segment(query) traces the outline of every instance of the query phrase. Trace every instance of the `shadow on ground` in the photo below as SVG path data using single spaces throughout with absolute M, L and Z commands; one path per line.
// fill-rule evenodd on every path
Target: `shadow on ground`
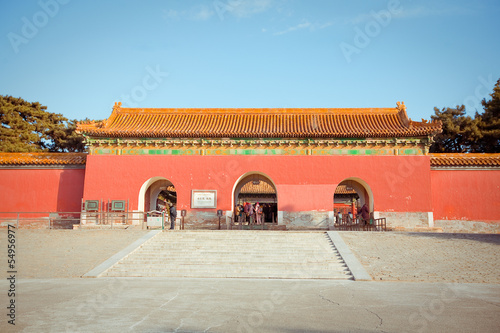
M 440 239 L 459 239 L 470 240 L 500 245 L 500 234 L 480 234 L 458 233 L 439 233 L 409 232 L 408 235 L 415 237 L 422 237 Z

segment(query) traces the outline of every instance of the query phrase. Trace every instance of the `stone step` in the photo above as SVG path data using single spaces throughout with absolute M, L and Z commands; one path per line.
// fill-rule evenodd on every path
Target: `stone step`
M 331 255 L 335 254 L 335 250 L 330 248 L 325 249 L 289 248 L 285 248 L 275 249 L 262 246 L 252 248 L 230 247 L 205 246 L 201 247 L 179 247 L 175 246 L 171 247 L 159 247 L 149 246 L 137 249 L 136 251 L 153 255 L 158 252 L 171 253 L 220 253 L 224 254 L 239 253 L 244 253 L 250 255 L 285 255 L 290 253 L 293 254 L 314 255 L 316 253 L 323 253 Z
M 224 243 L 224 244 L 237 246 L 238 245 L 244 245 L 265 244 L 269 246 L 276 246 L 274 247 L 283 246 L 308 246 L 319 247 L 310 241 L 316 241 L 316 238 L 308 241 L 288 241 L 278 240 L 265 242 L 256 240 L 243 240 L 239 241 L 231 240 L 188 240 L 173 240 L 165 241 L 159 240 L 149 242 L 149 244 L 162 245 L 176 244 L 185 244 L 188 246 L 198 244 L 217 244 Z
M 320 238 L 316 237 L 292 238 L 286 238 L 282 237 L 278 238 L 261 238 L 263 239 L 255 238 L 205 238 L 207 237 L 199 238 L 200 237 L 194 238 L 178 237 L 166 238 L 156 238 L 149 241 L 152 242 L 159 242 L 168 243 L 173 241 L 180 242 L 190 243 L 199 242 L 220 242 L 222 241 L 230 243 L 252 242 L 265 243 L 279 243 L 310 244 L 310 241 L 318 239 L 323 241 L 323 237 Z
M 237 244 L 242 243 L 255 243 L 253 242 L 270 244 L 274 243 L 287 244 L 285 243 L 300 244 L 310 244 L 311 240 L 315 240 L 319 238 L 314 238 L 292 239 L 281 238 L 271 239 L 253 239 L 249 238 L 233 239 L 235 238 L 227 239 L 222 239 L 224 238 L 216 239 L 198 238 L 194 239 L 180 238 L 176 239 L 172 238 L 161 238 L 149 241 L 152 243 L 168 243 L 173 241 L 178 242 L 189 243 L 204 242 L 208 242 L 215 243 L 223 241 L 224 242 Z
M 296 270 L 298 271 L 289 270 L 285 271 L 281 270 L 268 270 L 262 271 L 256 270 L 234 269 L 228 269 L 212 270 L 199 268 L 190 270 L 185 269 L 177 270 L 163 270 L 159 269 L 143 270 L 115 270 L 105 275 L 109 277 L 116 276 L 189 276 L 193 277 L 197 276 L 204 277 L 220 276 L 225 277 L 250 277 L 273 278 L 341 278 L 348 279 L 352 277 L 348 271 L 315 270 Z
M 303 273 L 299 274 L 282 272 L 262 274 L 256 274 L 236 272 L 232 273 L 224 272 L 217 273 L 205 272 L 194 272 L 182 273 L 178 272 L 162 273 L 150 273 L 144 274 L 129 272 L 111 272 L 106 275 L 108 277 L 175 277 L 198 278 L 251 278 L 274 279 L 318 279 L 341 280 L 351 280 L 353 279 L 352 275 L 343 275 L 327 274 L 313 273 L 307 274 Z
M 127 258 L 127 261 L 141 262 L 151 264 L 155 263 L 170 262 L 178 263 L 181 262 L 218 262 L 249 263 L 247 264 L 265 262 L 282 263 L 313 263 L 317 262 L 341 264 L 344 263 L 343 259 L 326 257 L 320 258 L 292 257 L 282 258 L 284 257 L 268 257 L 252 258 L 250 259 L 242 257 L 241 258 L 235 257 L 219 257 L 215 256 L 207 257 L 192 257 L 188 256 L 182 257 L 174 257 L 162 255 L 162 256 L 142 258 L 134 257 Z
M 142 258 L 134 257 L 130 257 L 127 261 L 141 262 L 151 264 L 157 263 L 172 262 L 178 263 L 179 262 L 187 262 L 187 258 L 191 262 L 214 262 L 249 263 L 260 263 L 264 262 L 277 263 L 289 263 L 289 262 L 302 264 L 305 263 L 330 263 L 341 264 L 345 262 L 342 259 L 338 258 L 325 257 L 321 258 L 293 257 L 270 257 L 250 258 L 240 257 L 242 258 L 232 257 L 221 257 L 217 256 L 203 257 L 193 257 L 189 256 L 183 257 L 175 257 L 163 255 L 161 256 Z
M 254 248 L 258 248 L 258 246 L 264 246 L 268 249 L 284 249 L 282 248 L 297 249 L 302 248 L 304 249 L 323 250 L 326 248 L 332 248 L 332 245 L 328 244 L 311 244 L 311 242 L 316 242 L 316 240 L 313 240 L 308 243 L 276 243 L 278 242 L 270 243 L 255 242 L 241 243 L 235 243 L 219 241 L 220 242 L 201 242 L 203 241 L 188 243 L 179 242 L 159 243 L 152 243 L 152 242 L 144 244 L 150 247 L 163 247 L 170 248 L 176 245 L 178 248 L 191 247 L 225 247 L 250 249 Z
M 294 241 L 299 241 L 318 238 L 318 235 L 308 236 L 307 235 L 303 236 L 299 235 L 291 237 L 289 236 L 272 236 L 274 237 L 256 235 L 249 237 L 241 235 L 241 236 L 223 236 L 209 235 L 211 234 L 201 236 L 197 235 L 183 235 L 161 236 L 155 240 L 170 240 L 172 239 L 189 241 L 196 240 L 205 240 L 203 239 L 212 240 L 248 240 L 269 241 L 273 240 Z M 325 236 L 321 235 L 319 237 L 323 238 Z
M 122 263 L 120 263 L 114 268 L 119 269 L 138 269 L 142 270 L 155 269 L 185 269 L 198 268 L 210 266 L 217 266 L 217 268 L 223 267 L 227 269 L 234 267 L 239 268 L 244 267 L 250 269 L 270 269 L 274 268 L 287 269 L 318 269 L 347 270 L 346 265 L 340 265 L 337 263 L 309 263 L 305 264 L 291 263 L 285 263 L 267 262 L 247 264 L 248 263 L 228 262 L 216 262 L 218 261 L 204 263 L 200 262 L 186 263 L 149 263 L 129 261 Z
M 259 272 L 237 271 L 201 271 L 177 271 L 155 272 L 137 272 L 133 271 L 121 272 L 114 272 L 105 276 L 110 277 L 118 277 L 116 276 L 131 277 L 137 276 L 140 277 L 226 277 L 249 278 L 255 277 L 262 278 L 321 278 L 344 279 L 352 279 L 352 275 L 338 273 L 336 274 L 328 271 L 320 272 L 297 272 L 271 271 L 263 273 Z
M 243 246 L 250 247 L 255 246 L 258 244 L 265 244 L 266 246 L 278 248 L 282 246 L 295 247 L 306 247 L 321 248 L 321 246 L 314 243 L 317 239 L 313 239 L 306 242 L 303 241 L 299 242 L 288 242 L 276 241 L 270 242 L 256 241 L 241 241 L 237 242 L 230 240 L 219 240 L 215 241 L 211 240 L 184 241 L 180 240 L 174 240 L 167 242 L 153 241 L 155 242 L 147 242 L 151 245 L 164 246 L 170 246 L 174 244 L 181 244 L 187 246 L 194 246 L 202 244 L 213 245 L 219 245 L 223 244 L 227 246 Z M 323 240 L 317 240 L 321 242 Z

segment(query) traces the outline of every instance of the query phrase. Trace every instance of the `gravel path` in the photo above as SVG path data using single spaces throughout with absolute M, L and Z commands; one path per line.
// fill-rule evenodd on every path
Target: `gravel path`
M 371 232 L 339 232 L 342 237 L 369 273 L 375 280 L 398 281 L 431 282 L 489 283 L 500 283 L 500 234 L 458 234 L 436 233 L 410 233 L 388 232 L 383 233 Z
M 453 282 L 470 283 L 500 283 L 500 235 L 470 234 L 375 232 L 340 232 L 340 235 L 365 267 L 369 274 L 377 281 Z M 63 278 L 80 277 L 146 233 L 144 230 L 18 230 L 16 234 L 17 268 L 19 278 Z M 0 260 L 2 270 L 7 271 L 7 231 L 3 228 L 0 232 L 0 252 L 5 258 Z

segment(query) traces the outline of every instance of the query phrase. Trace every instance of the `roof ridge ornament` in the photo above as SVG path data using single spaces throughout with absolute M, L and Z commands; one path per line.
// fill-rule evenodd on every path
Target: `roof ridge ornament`
M 406 112 L 406 104 L 405 106 L 404 101 L 399 102 L 398 100 L 397 103 L 397 107 L 396 107 L 399 111 L 403 111 Z
M 404 125 L 404 126 L 409 127 L 411 126 L 413 122 L 409 118 L 406 111 L 406 106 L 403 101 L 399 102 L 398 100 L 396 109 L 398 110 L 399 116 Z
M 113 111 L 121 108 L 122 103 L 120 102 L 115 102 L 114 106 L 113 107 Z

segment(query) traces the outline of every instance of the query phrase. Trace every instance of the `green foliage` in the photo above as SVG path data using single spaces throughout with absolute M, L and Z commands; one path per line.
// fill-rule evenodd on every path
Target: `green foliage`
M 443 125 L 443 132 L 434 137 L 434 143 L 431 147 L 430 151 L 434 153 L 442 153 L 446 152 L 453 153 L 462 153 L 470 151 L 471 143 L 479 137 L 480 137 L 477 120 L 465 115 L 465 106 L 464 105 L 454 108 L 444 108 L 441 110 L 434 108 L 435 115 L 430 116 L 434 120 L 440 120 Z
M 479 141 L 477 151 L 479 152 L 496 153 L 500 153 L 500 78 L 494 88 L 492 94 L 490 94 L 491 100 L 487 101 L 483 98 L 482 104 L 484 108 L 484 112 L 482 115 L 476 114 L 476 118 L 480 118 L 479 126 L 482 133 L 482 137 Z
M 483 99 L 484 113 L 480 114 L 476 112 L 474 119 L 465 115 L 465 106 L 463 105 L 452 108 L 444 108 L 441 110 L 434 108 L 435 115 L 430 117 L 434 120 L 441 120 L 443 127 L 443 132 L 434 137 L 434 144 L 430 147 L 430 152 L 435 153 L 500 153 L 500 78 L 496 84 L 490 100 Z
M 85 151 L 85 147 L 83 143 L 83 136 L 75 132 L 76 126 L 76 121 L 67 119 L 60 114 L 51 113 L 46 111 L 47 107 L 37 102 L 31 103 L 19 98 L 0 95 L 0 118 L 1 122 L 0 133 L 0 151 L 5 152 L 38 152 L 42 151 L 57 152 L 80 152 Z

